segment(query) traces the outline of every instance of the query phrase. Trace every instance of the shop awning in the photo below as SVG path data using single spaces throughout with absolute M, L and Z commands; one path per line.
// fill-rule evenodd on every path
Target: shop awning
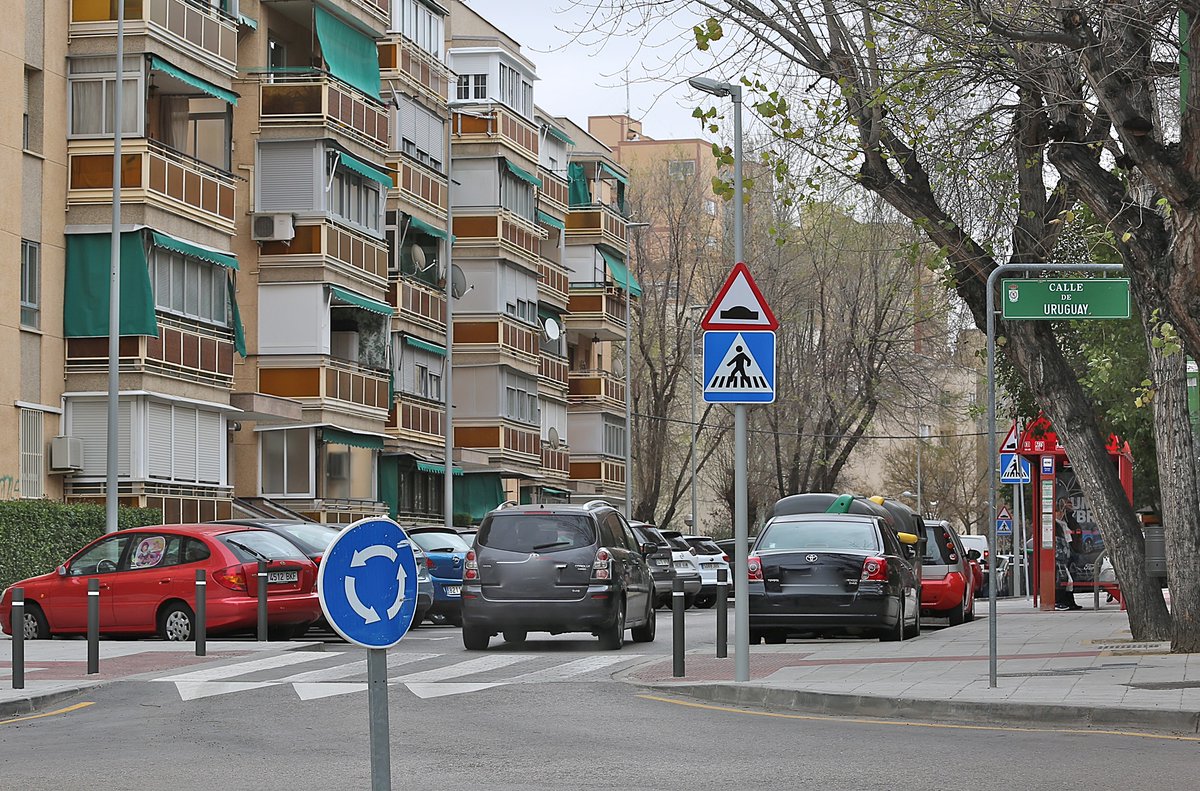
M 322 440 L 328 444 L 334 444 L 373 450 L 382 450 L 384 446 L 384 437 L 366 433 L 361 433 L 326 425 L 322 430 Z
M 378 183 L 390 190 L 394 185 L 392 178 L 385 173 L 370 165 L 345 152 L 339 152 L 339 161 L 341 165 L 349 170 Z
M 574 146 L 575 142 L 564 132 L 550 125 L 546 125 L 546 130 L 549 135 L 569 146 Z
M 505 158 L 503 161 L 506 168 L 509 172 L 521 180 L 535 187 L 541 188 L 542 184 L 541 179 L 527 171 Z
M 335 77 L 376 99 L 380 98 L 380 77 L 377 47 L 373 39 L 340 20 L 319 5 L 314 7 L 317 37 L 321 48 L 321 52 L 329 72 Z
M 467 475 L 460 482 L 456 482 L 453 488 L 453 505 L 455 514 L 464 513 L 468 514 L 473 522 L 480 522 L 486 514 L 501 504 L 506 498 L 500 474 L 496 472 L 484 472 Z
M 449 238 L 448 232 L 422 220 L 412 215 L 408 215 L 409 219 L 409 227 L 426 235 L 445 240 Z
M 361 295 L 336 285 L 329 285 L 334 301 L 347 305 L 360 308 L 381 315 L 390 316 L 394 313 L 390 305 Z
M 439 464 L 420 460 L 416 460 L 416 467 L 419 471 L 431 474 L 445 475 L 445 468 L 444 464 Z M 452 468 L 454 476 L 461 476 L 465 473 L 461 467 L 454 466 Z
M 111 251 L 111 234 L 67 234 L 63 316 L 63 328 L 65 337 L 106 337 L 109 331 L 109 302 Z M 144 335 L 157 337 L 158 333 L 153 292 L 149 274 L 144 233 L 139 230 L 120 234 L 120 310 L 119 333 L 124 336 Z
M 150 68 L 167 74 L 215 98 L 221 99 L 233 105 L 237 105 L 238 95 L 233 92 L 215 85 L 208 81 L 184 71 L 165 60 L 155 55 L 150 55 Z
M 541 489 L 543 493 L 559 496 L 569 496 L 573 494 L 573 492 L 569 490 L 543 485 Z
M 576 163 L 569 163 L 568 168 L 569 205 L 573 207 L 590 206 L 592 201 L 585 170 L 582 164 Z
M 538 209 L 537 214 L 538 221 L 548 226 L 564 231 L 566 226 L 564 222 Z
M 601 161 L 598 164 L 601 171 L 616 179 L 621 185 L 628 185 L 628 178 L 610 166 L 606 163 Z
M 641 297 L 642 289 L 630 272 L 626 264 L 621 258 L 602 247 L 597 247 L 606 264 L 608 270 L 615 282 L 623 288 L 626 288 L 633 297 Z
M 158 231 L 151 231 L 151 241 L 154 246 L 175 252 L 185 256 L 194 258 L 235 270 L 239 269 L 236 257 L 232 254 L 219 252 L 212 250 Z
M 410 335 L 405 334 L 403 339 L 407 345 L 444 357 L 447 353 L 445 347 Z

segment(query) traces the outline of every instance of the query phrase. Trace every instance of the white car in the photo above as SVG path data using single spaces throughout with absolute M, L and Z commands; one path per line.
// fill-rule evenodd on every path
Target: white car
M 701 590 L 695 601 L 695 605 L 700 608 L 711 608 L 717 600 L 719 570 L 724 569 L 727 583 L 732 581 L 729 562 L 723 551 L 716 545 L 711 537 L 695 535 L 681 535 L 676 536 L 688 544 L 695 553 L 695 558 L 698 564 L 701 577 Z

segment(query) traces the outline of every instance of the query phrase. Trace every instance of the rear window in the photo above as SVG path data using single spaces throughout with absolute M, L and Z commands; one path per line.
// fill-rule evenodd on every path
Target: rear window
M 411 533 L 409 538 L 426 552 L 464 552 L 469 551 L 470 547 L 466 541 L 457 533 L 443 532 L 434 532 Z
M 259 560 L 307 560 L 307 557 L 302 550 L 285 538 L 274 533 L 261 530 L 255 530 L 224 534 L 218 537 L 234 554 L 240 562 L 255 562 Z
M 773 550 L 852 550 L 875 551 L 880 550 L 878 533 L 874 523 L 858 521 L 792 521 L 780 520 L 770 522 L 756 547 L 758 551 Z
M 690 551 L 693 547 L 680 537 L 676 536 L 666 535 L 664 533 L 664 537 L 669 546 L 674 550 L 679 551 Z
M 706 539 L 687 539 L 688 543 L 696 548 L 699 553 L 706 554 L 724 554 L 720 547 L 713 541 Z
M 589 546 L 595 544 L 595 530 L 591 520 L 588 516 L 563 514 L 535 514 L 494 515 L 484 522 L 478 534 L 477 541 L 480 546 L 507 551 L 528 553 L 537 552 L 554 552 Z
M 957 554 L 953 539 L 946 530 L 937 525 L 925 525 L 926 540 L 923 558 L 924 563 L 934 565 L 949 565 L 957 562 Z
M 306 551 L 312 553 L 323 553 L 334 539 L 338 536 L 340 531 L 327 525 L 315 524 L 297 524 L 281 525 L 277 528 L 286 534 L 297 544 Z

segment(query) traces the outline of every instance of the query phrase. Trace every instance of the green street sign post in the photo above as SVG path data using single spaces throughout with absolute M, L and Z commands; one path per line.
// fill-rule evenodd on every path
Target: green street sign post
M 1129 280 L 1123 278 L 1081 279 L 1005 279 L 1001 284 L 1002 317 L 1006 319 L 1047 320 L 1076 319 L 1127 319 L 1131 317 Z

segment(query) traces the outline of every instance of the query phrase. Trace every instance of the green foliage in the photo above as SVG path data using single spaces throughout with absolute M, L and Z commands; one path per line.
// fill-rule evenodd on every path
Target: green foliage
M 70 504 L 47 500 L 0 500 L 0 589 L 20 580 L 51 571 L 84 545 L 104 533 L 106 517 L 104 505 Z M 125 529 L 162 523 L 162 513 L 156 509 L 120 508 L 118 512 L 118 529 Z
M 719 22 L 714 17 L 709 17 L 700 25 L 693 26 L 693 33 L 695 38 L 697 50 L 708 51 L 711 42 L 720 40 L 723 36 L 723 30 Z

